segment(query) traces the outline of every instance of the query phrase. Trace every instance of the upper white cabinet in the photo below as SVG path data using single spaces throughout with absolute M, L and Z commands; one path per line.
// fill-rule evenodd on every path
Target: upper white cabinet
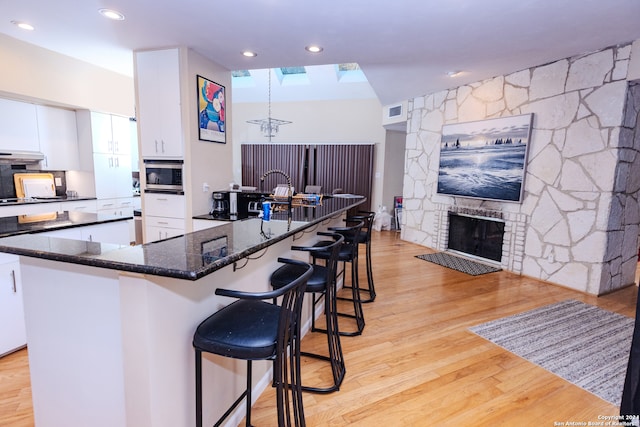
M 39 142 L 36 106 L 33 104 L 5 99 L 0 99 L 0 149 L 5 150 L 40 151 Z
M 139 52 L 135 53 L 136 63 L 136 87 L 138 100 L 137 111 L 141 152 L 142 158 L 183 158 L 183 144 L 180 93 L 180 82 L 179 49 L 174 49 Z
M 45 159 L 41 164 L 43 170 L 77 170 L 80 168 L 79 163 L 79 153 L 76 116 L 75 111 L 40 105 L 36 107 L 40 149 L 45 154 Z
M 92 140 L 93 152 L 97 153 L 117 155 L 131 155 L 131 139 L 129 119 L 125 117 L 95 112 L 90 112 L 90 116 Z
M 97 199 L 107 199 L 125 197 L 132 197 L 132 181 L 130 131 L 128 118 L 106 114 L 91 112 L 87 110 L 78 110 L 76 114 L 78 126 L 78 134 L 81 166 L 86 170 L 92 171 L 94 175 L 96 195 Z

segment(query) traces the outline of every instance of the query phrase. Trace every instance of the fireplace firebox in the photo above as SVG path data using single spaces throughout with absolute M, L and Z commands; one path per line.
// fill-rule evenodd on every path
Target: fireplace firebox
M 449 211 L 448 249 L 486 259 L 501 262 L 505 224 L 502 220 L 494 218 L 490 218 L 466 215 Z

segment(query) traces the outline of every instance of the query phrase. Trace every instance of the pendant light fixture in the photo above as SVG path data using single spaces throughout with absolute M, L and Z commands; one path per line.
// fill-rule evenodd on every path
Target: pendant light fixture
M 268 70 L 268 117 L 264 119 L 249 120 L 248 123 L 260 125 L 260 129 L 264 137 L 267 137 L 269 142 L 272 142 L 272 137 L 276 136 L 279 130 L 279 126 L 292 123 L 291 121 L 276 119 L 271 117 L 271 67 Z

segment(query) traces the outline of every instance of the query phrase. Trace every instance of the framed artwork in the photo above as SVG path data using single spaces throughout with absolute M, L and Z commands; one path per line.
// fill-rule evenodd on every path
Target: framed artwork
M 438 176 L 437 193 L 445 195 L 512 202 L 521 202 L 523 194 L 525 170 L 527 162 L 527 154 L 531 133 L 533 114 L 515 116 L 463 123 L 443 125 Z
M 225 120 L 225 87 L 197 74 L 198 123 L 199 129 L 199 140 L 222 143 L 226 143 Z
M 223 236 L 206 242 L 203 242 L 201 245 L 203 265 L 207 265 L 219 259 L 226 257 L 228 254 L 228 243 L 227 236 Z

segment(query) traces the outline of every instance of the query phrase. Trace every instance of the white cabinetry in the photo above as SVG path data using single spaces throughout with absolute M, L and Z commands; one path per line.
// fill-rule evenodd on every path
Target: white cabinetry
M 77 111 L 78 133 L 82 166 L 89 167 L 94 174 L 96 195 L 97 199 L 107 199 L 131 196 L 132 190 L 130 126 L 128 118 L 83 110 Z
M 0 326 L 0 356 L 17 349 L 26 345 L 26 336 L 23 303 L 22 288 L 19 260 L 17 256 L 5 254 L 0 254 Z
M 135 56 L 136 64 L 136 83 L 138 102 L 138 120 L 140 135 L 141 154 L 143 158 L 182 158 L 183 154 L 181 107 L 180 96 L 180 58 L 178 49 L 137 52 Z
M 102 213 L 117 216 L 123 216 L 132 217 L 134 208 L 134 200 L 133 196 L 128 198 L 107 199 L 97 200 L 97 213 Z
M 193 219 L 193 232 L 198 231 L 219 226 L 224 225 L 230 223 L 227 221 L 209 220 L 203 219 Z
M 119 221 L 78 227 L 74 227 L 43 232 L 37 234 L 53 237 L 87 241 L 91 242 L 110 243 L 124 245 L 130 244 L 130 233 L 128 221 Z
M 96 200 L 76 200 L 72 201 L 66 201 L 60 203 L 60 211 L 78 211 L 90 213 L 95 213 L 97 208 Z
M 48 170 L 80 170 L 76 115 L 75 111 L 40 105 L 36 107 L 37 115 L 37 122 L 39 138 L 39 149 L 45 154 L 45 159 L 41 164 L 43 169 Z
M 143 210 L 145 225 L 145 243 L 185 234 L 185 213 L 186 209 L 185 202 L 185 197 L 180 195 L 145 193 L 144 206 Z
M 5 99 L 0 99 L 0 149 L 7 150 L 34 151 L 39 151 L 38 127 L 37 120 L 36 106 L 33 104 Z

